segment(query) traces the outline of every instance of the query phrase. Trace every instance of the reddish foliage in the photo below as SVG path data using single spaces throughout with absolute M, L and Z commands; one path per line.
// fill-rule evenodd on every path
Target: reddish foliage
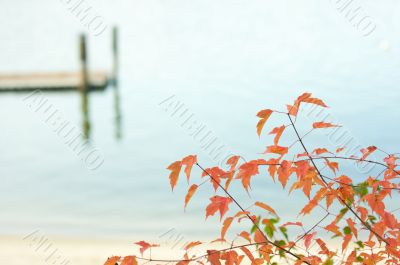
M 258 112 L 257 135 L 261 137 L 262 132 L 272 114 L 285 118 L 286 122 L 269 130 L 273 137 L 272 142 L 260 157 L 240 164 L 240 156 L 234 155 L 227 160 L 227 170 L 217 167 L 203 169 L 197 162 L 196 155 L 190 155 L 168 166 L 170 183 L 172 191 L 177 184 L 183 168 L 189 185 L 192 170 L 197 166 L 202 178 L 208 178 L 211 182 L 191 184 L 185 199 L 185 208 L 200 185 L 216 194 L 210 198 L 210 202 L 205 209 L 207 218 L 219 212 L 221 227 L 220 237 L 210 242 L 229 242 L 229 247 L 220 249 L 210 249 L 204 255 L 196 254 L 189 258 L 188 251 L 194 254 L 196 248 L 205 244 L 197 240 L 186 245 L 184 257 L 174 263 L 180 265 L 194 264 L 207 262 L 212 265 L 267 264 L 281 264 L 287 262 L 291 264 L 351 264 L 355 263 L 370 264 L 400 264 L 400 225 L 392 205 L 387 203 L 398 195 L 400 174 L 397 162 L 398 158 L 393 154 L 386 154 L 380 158 L 374 157 L 379 149 L 374 146 L 364 148 L 356 155 L 344 154 L 350 149 L 340 145 L 331 151 L 325 146 L 309 149 L 296 125 L 300 109 L 303 104 L 311 104 L 319 108 L 328 107 L 322 100 L 312 97 L 311 93 L 304 93 L 297 98 L 292 105 L 287 105 L 287 113 L 266 109 Z M 280 223 L 279 212 L 271 207 L 275 202 L 257 201 L 249 206 L 244 207 L 234 198 L 236 190 L 228 190 L 236 180 L 250 196 L 252 179 L 262 177 L 266 174 L 270 175 L 274 181 L 276 176 L 284 190 L 288 186 L 289 193 L 296 192 L 302 194 L 304 203 L 298 213 L 292 215 L 293 219 Z M 370 176 L 372 171 L 364 176 L 360 173 L 354 174 L 344 162 L 350 162 L 354 165 L 369 164 L 382 168 L 382 174 Z M 106 261 L 105 265 L 113 265 L 117 263 L 124 265 L 136 264 L 136 260 L 153 261 L 152 256 L 148 258 L 129 256 L 124 258 L 112 257 Z M 310 125 L 312 133 L 318 133 L 317 128 L 330 128 L 339 126 L 323 121 L 313 120 Z M 293 144 L 289 146 L 279 146 L 281 137 L 289 135 L 289 128 L 296 137 Z M 145 251 L 156 245 L 141 241 L 136 243 L 140 248 L 139 252 L 143 255 Z M 233 239 L 229 240 L 229 231 L 234 224 L 243 228 Z M 239 212 L 223 219 L 232 205 L 239 206 Z M 286 205 L 291 204 L 291 198 L 279 204 Z M 307 215 L 311 217 L 302 223 L 300 218 Z M 171 260 L 158 260 L 158 263 L 167 263 Z M 268 193 L 265 198 L 271 198 Z

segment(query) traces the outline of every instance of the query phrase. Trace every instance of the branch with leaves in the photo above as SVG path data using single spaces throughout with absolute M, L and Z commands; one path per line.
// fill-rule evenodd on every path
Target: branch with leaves
M 274 136 L 271 145 L 267 146 L 261 157 L 239 164 L 241 156 L 231 156 L 226 163 L 226 169 L 217 166 L 205 168 L 199 164 L 195 155 L 190 155 L 168 166 L 171 189 L 174 190 L 181 174 L 185 174 L 189 188 L 185 197 L 184 208 L 186 208 L 194 195 L 204 183 L 209 183 L 215 194 L 205 209 L 207 218 L 214 216 L 218 213 L 221 224 L 221 233 L 217 239 L 212 241 L 229 243 L 231 247 L 220 249 L 209 249 L 203 254 L 189 254 L 194 250 L 208 245 L 199 241 L 191 242 L 184 247 L 183 257 L 172 259 L 155 259 L 151 257 L 143 257 L 144 252 L 158 246 L 142 241 L 136 243 L 140 248 L 140 256 L 110 257 L 104 265 L 134 265 L 142 262 L 172 263 L 177 265 L 204 264 L 218 265 L 261 264 L 307 264 L 311 265 L 348 264 L 400 264 L 400 225 L 395 213 L 399 209 L 389 210 L 394 198 L 400 190 L 399 180 L 400 176 L 396 155 L 387 153 L 373 146 L 361 149 L 359 155 L 346 156 L 342 154 L 345 146 L 332 151 L 327 147 L 319 147 L 311 149 L 305 144 L 304 138 L 315 131 L 341 127 L 326 121 L 314 120 L 306 134 L 302 135 L 297 124 L 299 111 L 303 104 L 312 104 L 321 108 L 328 108 L 324 102 L 308 93 L 304 93 L 296 99 L 292 105 L 287 105 L 287 111 L 279 111 L 267 109 L 258 112 L 257 134 L 260 138 L 267 123 L 275 113 L 278 118 L 287 117 L 287 123 L 272 128 L 269 134 Z M 240 203 L 230 189 L 232 183 L 238 182 L 250 196 L 252 179 L 265 173 L 258 170 L 265 167 L 273 182 L 278 181 L 285 190 L 290 184 L 289 193 L 299 192 L 305 195 L 305 203 L 296 218 L 283 223 L 276 210 L 265 201 L 258 201 L 246 208 Z M 377 175 L 364 175 L 359 183 L 341 166 L 344 161 L 382 166 L 382 171 Z M 317 208 L 326 213 L 321 217 L 315 217 L 317 221 L 306 229 L 300 218 L 315 214 Z M 200 179 L 208 178 L 205 182 L 191 184 L 194 165 L 201 170 Z M 290 137 L 289 127 L 293 130 L 295 142 L 289 146 L 281 145 L 281 137 Z M 233 240 L 228 240 L 227 235 L 233 223 L 241 227 L 241 232 L 236 234 Z M 383 154 L 380 160 L 369 159 L 370 155 L 379 151 Z M 239 210 L 226 218 L 227 213 L 232 213 L 231 203 Z M 239 223 L 246 218 L 250 223 Z M 357 179 L 361 175 L 356 173 Z

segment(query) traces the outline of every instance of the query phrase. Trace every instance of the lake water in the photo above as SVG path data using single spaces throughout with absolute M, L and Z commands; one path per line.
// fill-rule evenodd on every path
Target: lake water
M 262 152 L 267 144 L 265 138 L 258 140 L 255 129 L 257 111 L 264 108 L 282 109 L 302 92 L 308 91 L 325 100 L 330 107 L 329 111 L 360 143 L 379 146 L 392 153 L 400 149 L 399 141 L 400 59 L 400 3 L 396 1 L 359 1 L 363 11 L 377 26 L 370 36 L 364 37 L 330 1 L 311 1 L 306 4 L 295 1 L 160 1 L 103 0 L 86 2 L 107 21 L 108 29 L 99 36 L 89 35 L 89 59 L 91 69 L 111 69 L 110 27 L 115 24 L 119 26 L 121 40 L 119 85 L 121 116 L 121 139 L 115 138 L 117 127 L 113 89 L 90 94 L 91 141 L 104 155 L 105 162 L 97 171 L 90 171 L 38 115 L 30 110 L 23 101 L 26 94 L 0 94 L 0 149 L 0 233 L 24 235 L 38 229 L 50 234 L 108 237 L 128 237 L 133 239 L 155 239 L 173 227 L 187 238 L 209 237 L 218 231 L 217 217 L 204 222 L 206 199 L 212 192 L 204 188 L 194 197 L 185 214 L 182 207 L 187 186 L 183 178 L 175 192 L 171 194 L 166 166 L 188 154 L 198 154 L 201 165 L 211 166 L 215 163 L 179 123 L 158 105 L 173 94 L 229 149 L 250 158 Z M 29 1 L 3 1 L 0 6 L 0 73 L 79 70 L 77 38 L 79 32 L 87 30 L 61 0 Z M 269 179 L 259 179 L 254 181 L 255 196 L 286 212 L 299 211 L 303 197 L 295 195 L 289 198 Z M 79 127 L 82 119 L 79 93 L 45 93 L 46 98 L 63 113 L 65 118 Z M 238 188 L 237 195 L 247 203 L 251 200 Z

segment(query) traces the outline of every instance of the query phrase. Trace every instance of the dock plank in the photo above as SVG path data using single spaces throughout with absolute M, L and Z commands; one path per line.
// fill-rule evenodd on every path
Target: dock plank
M 78 90 L 80 85 L 80 72 L 59 72 L 57 73 L 37 73 L 15 74 L 0 74 L 0 92 L 16 92 L 31 91 L 39 89 L 49 91 Z M 107 73 L 102 71 L 89 72 L 89 90 L 104 90 L 107 86 L 109 81 Z

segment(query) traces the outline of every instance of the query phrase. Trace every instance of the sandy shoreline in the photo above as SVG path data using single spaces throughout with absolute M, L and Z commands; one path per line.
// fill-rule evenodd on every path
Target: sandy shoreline
M 40 232 L 22 236 L 0 236 L 0 260 L 6 261 L 10 265 L 91 265 L 103 265 L 108 257 L 114 256 L 139 255 L 139 247 L 134 244 L 135 240 L 123 239 L 98 239 L 50 236 L 44 236 Z M 163 245 L 165 246 L 152 249 L 152 258 L 164 258 L 169 259 L 180 258 L 183 254 L 176 247 Z M 149 254 L 147 250 L 145 257 Z
M 97 239 L 91 239 L 59 237 L 47 237 L 37 236 L 36 239 L 33 235 L 28 237 L 8 236 L 0 236 L 0 260 L 7 261 L 6 263 L 12 265 L 43 265 L 47 264 L 58 265 L 103 265 L 107 257 L 114 255 L 131 255 L 137 253 L 137 249 L 131 240 Z
M 97 239 L 78 237 L 45 236 L 39 232 L 32 232 L 31 234 L 23 236 L 0 236 L 0 260 L 5 261 L 10 265 L 93 265 L 103 265 L 109 256 L 116 256 L 139 255 L 139 247 L 134 244 L 135 240 L 125 239 Z M 172 244 L 170 246 L 162 244 L 162 247 L 152 248 L 152 259 L 180 259 L 184 253 Z M 195 254 L 199 255 L 204 254 L 206 249 L 219 249 L 230 246 L 220 243 L 208 244 L 192 250 L 190 254 Z M 149 257 L 149 251 L 147 251 L 144 256 Z M 149 264 L 157 264 L 155 263 L 146 263 Z

